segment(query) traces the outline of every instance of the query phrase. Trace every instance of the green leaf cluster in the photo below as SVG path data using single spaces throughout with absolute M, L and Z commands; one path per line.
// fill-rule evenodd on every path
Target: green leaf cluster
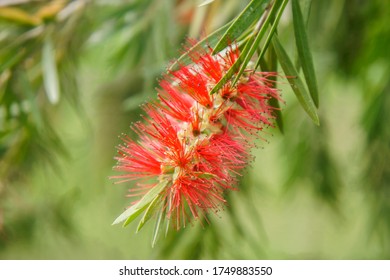
M 300 104 L 315 124 L 319 125 L 319 118 L 317 113 L 318 101 L 318 88 L 313 64 L 312 55 L 310 51 L 306 30 L 305 20 L 302 14 L 299 1 L 295 0 L 291 2 L 293 9 L 293 23 L 296 46 L 298 53 L 298 58 L 301 63 L 306 83 L 300 78 L 298 69 L 294 66 L 290 57 L 277 38 L 276 32 L 278 24 L 289 1 L 285 0 L 266 1 L 260 0 L 252 0 L 238 16 L 231 22 L 217 30 L 197 43 L 178 59 L 176 63 L 172 65 L 172 70 L 179 64 L 185 64 L 190 62 L 191 53 L 195 52 L 205 46 L 210 46 L 216 54 L 232 44 L 236 44 L 241 50 L 238 60 L 235 63 L 220 80 L 211 91 L 212 94 L 218 91 L 228 80 L 233 79 L 233 85 L 238 81 L 257 52 L 257 61 L 255 64 L 254 70 L 262 65 L 272 65 L 275 67 L 263 69 L 263 71 L 269 71 L 276 72 L 277 65 L 264 56 L 267 52 L 271 52 L 270 47 L 272 41 L 276 56 L 276 61 L 280 63 L 287 79 Z

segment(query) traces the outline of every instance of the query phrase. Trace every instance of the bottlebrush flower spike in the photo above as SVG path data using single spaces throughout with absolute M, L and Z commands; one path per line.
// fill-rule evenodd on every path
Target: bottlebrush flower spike
M 238 58 L 239 52 L 237 48 L 230 47 L 225 55 L 211 55 L 212 49 L 203 50 L 192 55 L 193 64 L 168 73 L 162 80 L 158 92 L 158 100 L 142 107 L 147 115 L 142 122 L 135 123 L 132 128 L 139 136 L 139 140 L 135 141 L 125 136 L 116 158 L 118 163 L 114 169 L 123 173 L 112 178 L 120 178 L 120 182 L 137 180 L 137 187 L 131 188 L 129 196 L 144 195 L 141 199 L 128 208 L 114 223 L 122 222 L 126 225 L 142 213 L 144 213 L 137 230 L 141 228 L 149 218 L 158 212 L 157 225 L 158 229 L 162 218 L 166 218 L 178 229 L 185 226 L 191 218 L 205 217 L 205 213 L 221 209 L 225 203 L 224 191 L 235 188 L 238 177 L 251 159 L 250 150 L 252 141 L 264 127 L 272 125 L 274 108 L 267 102 L 272 98 L 279 98 L 278 92 L 267 78 L 275 73 L 252 72 L 249 68 L 242 76 L 236 85 L 232 87 L 232 80 L 227 82 L 217 93 L 210 95 L 211 90 L 225 74 Z

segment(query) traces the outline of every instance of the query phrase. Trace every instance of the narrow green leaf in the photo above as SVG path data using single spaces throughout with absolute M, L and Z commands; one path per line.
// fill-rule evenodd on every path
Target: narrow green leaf
M 262 49 L 259 55 L 258 60 L 254 68 L 255 70 L 259 65 L 259 63 L 268 47 L 271 41 L 273 35 L 276 30 L 277 26 L 285 8 L 289 0 L 284 0 L 282 1 L 280 9 L 273 9 L 273 10 L 270 15 L 270 18 L 274 20 L 272 21 L 271 25 L 271 28 L 265 41 Z M 275 7 L 280 1 L 274 3 Z M 274 17 L 276 11 L 278 11 L 275 18 Z
M 136 232 L 138 233 L 149 219 L 151 218 L 156 211 L 157 207 L 161 204 L 161 194 L 157 195 L 149 205 L 146 210 L 144 214 L 137 227 L 137 228 Z
M 179 65 L 187 65 L 191 63 L 192 62 L 191 55 L 194 52 L 203 50 L 209 46 L 212 47 L 217 43 L 219 39 L 226 31 L 229 27 L 231 23 L 227 23 L 227 24 L 221 27 L 200 41 L 198 42 L 182 55 L 169 67 L 169 70 L 175 70 L 177 69 Z
M 309 17 L 311 11 L 312 1 L 313 0 L 301 0 L 300 2 L 301 12 L 302 10 L 303 19 L 306 27 L 308 25 Z
M 281 2 L 281 0 L 277 0 L 273 5 L 270 11 L 265 20 L 262 24 L 259 30 L 253 43 L 247 53 L 243 62 L 240 67 L 240 69 L 237 74 L 233 82 L 233 86 L 235 85 L 245 70 L 247 65 L 251 59 L 259 45 L 261 40 L 263 37 L 271 20 L 275 18 L 275 14 L 279 9 L 278 15 L 273 22 L 271 30 L 263 47 L 259 58 L 261 58 L 264 52 L 268 47 L 270 37 L 275 29 L 276 25 L 277 25 L 284 8 L 288 1 Z M 282 7 L 280 8 L 281 3 Z
M 228 71 L 222 78 L 214 87 L 210 92 L 210 94 L 215 94 L 236 72 L 237 74 L 233 82 L 233 86 L 237 82 L 245 70 L 247 65 L 252 57 L 258 46 L 267 29 L 268 24 L 269 24 L 271 19 L 274 18 L 276 12 L 279 11 L 278 15 L 283 12 L 284 8 L 287 3 L 287 0 L 277 0 L 273 5 L 269 13 L 265 18 L 264 22 L 260 23 L 260 26 L 256 36 L 253 36 L 247 41 L 243 50 L 240 54 L 238 59 Z M 280 16 L 277 16 L 274 22 L 273 26 L 276 25 L 280 18 Z
M 270 31 L 260 52 L 254 69 L 257 69 L 258 65 L 263 62 L 262 69 L 266 69 L 266 71 L 275 72 L 279 71 L 278 70 L 277 57 L 273 45 L 269 46 L 272 39 L 273 34 L 277 32 L 277 27 L 280 19 L 289 0 L 282 0 L 281 7 L 275 16 L 273 11 L 270 15 L 272 22 L 271 26 Z M 284 132 L 284 126 L 282 114 L 280 107 L 279 100 L 273 97 L 272 97 L 268 103 L 276 109 L 272 112 L 276 118 L 276 122 L 280 132 L 283 134 Z M 277 76 L 270 76 L 269 79 L 274 81 L 275 83 L 272 84 L 272 87 L 276 87 Z M 264 56 L 266 50 L 268 54 L 268 66 L 266 62 L 265 64 Z
M 319 120 L 316 109 L 315 105 L 309 93 L 308 93 L 293 64 L 286 52 L 279 41 L 278 36 L 274 34 L 272 41 L 275 51 L 283 70 L 286 75 L 289 82 L 298 100 L 301 104 L 304 109 L 308 114 L 315 124 L 319 125 Z
M 305 23 L 298 0 L 292 0 L 292 6 L 293 22 L 295 37 L 296 44 L 300 61 L 308 89 L 316 107 L 318 107 L 319 103 L 318 96 L 318 89 L 317 84 L 311 52 L 309 46 L 308 40 L 306 32 Z
M 278 69 L 276 53 L 272 45 L 268 48 L 267 55 L 267 60 L 266 62 L 264 58 L 260 59 L 260 66 L 262 71 L 267 72 L 274 72 L 276 73 Z M 273 97 L 269 100 L 269 104 L 273 107 L 277 109 L 273 111 L 273 113 L 276 118 L 276 122 L 279 129 L 282 134 L 284 133 L 284 127 L 282 115 L 280 108 L 279 100 Z M 276 88 L 277 75 L 273 76 L 271 75 L 268 79 L 274 82 L 272 85 L 273 88 Z
M 144 204 L 146 205 L 141 206 L 138 208 L 134 208 L 130 207 L 129 209 L 132 209 L 131 213 L 130 211 L 126 213 L 127 217 L 125 221 L 124 222 L 123 227 L 125 227 L 138 217 L 148 206 L 148 204 Z M 113 224 L 114 224 L 118 223 L 116 219 Z M 122 213 L 125 214 L 125 213 L 126 212 Z
M 283 134 L 284 132 L 284 125 L 281 111 L 280 107 L 279 100 L 273 97 L 269 100 L 269 105 L 271 105 L 274 109 L 272 114 L 277 118 L 275 120 L 280 132 Z
M 157 241 L 157 239 L 161 230 L 161 229 L 163 218 L 165 215 L 166 208 L 162 204 L 160 211 L 158 212 L 158 216 L 156 220 L 156 221 L 152 238 L 152 247 L 154 247 Z
M 155 198 L 155 197 L 159 195 L 168 184 L 168 181 L 163 181 L 158 184 L 142 197 L 142 199 L 135 204 L 124 211 L 121 215 L 117 217 L 113 223 L 113 225 L 125 221 L 124 225 L 122 226 L 126 226 L 144 211 L 148 206 Z
M 231 24 L 217 44 L 214 48 L 213 55 L 219 52 L 236 40 L 240 35 L 252 25 L 258 21 L 259 21 L 266 7 L 267 0 L 252 0 L 240 14 Z
M 43 120 L 42 111 L 39 107 L 39 104 L 32 86 L 27 76 L 27 73 L 23 72 L 22 71 L 19 75 L 20 79 L 20 84 L 23 90 L 23 94 L 26 96 L 26 100 L 28 100 L 28 103 L 31 109 L 31 116 L 35 126 L 39 129 L 41 129 L 46 126 L 45 125 Z
M 60 95 L 60 90 L 57 69 L 56 64 L 55 53 L 52 42 L 51 37 L 47 36 L 44 42 L 42 53 L 42 57 L 43 77 L 45 90 L 48 98 L 51 103 L 54 104 L 58 103 Z
M 8 52 L 6 56 L 5 54 L 3 59 L 3 56 L 0 61 L 1 61 L 0 66 L 0 73 L 1 73 L 6 70 L 13 67 L 16 64 L 24 57 L 25 52 L 23 49 L 15 53 L 10 52 L 9 54 Z
M 165 222 L 166 220 L 165 227 L 165 237 L 167 236 L 169 231 L 170 225 L 170 223 L 171 219 L 166 219 Z M 172 205 L 172 203 L 171 199 L 167 199 L 167 206 L 169 206 L 165 209 L 171 209 Z
M 309 17 L 311 8 L 312 0 L 301 0 L 300 3 L 300 5 L 303 17 L 303 21 L 305 22 L 305 26 L 308 26 Z M 298 72 L 299 72 L 301 68 L 301 64 L 297 50 L 296 48 L 295 50 L 295 66 Z
M 242 52 L 240 54 L 238 58 L 228 71 L 225 74 L 213 88 L 210 92 L 210 96 L 211 95 L 217 92 L 233 75 L 235 73 L 238 71 L 243 59 L 249 51 L 254 39 L 254 37 L 251 37 L 246 43 L 244 48 Z
M 260 68 L 262 72 L 271 72 L 271 67 L 268 65 L 271 64 L 267 62 L 264 58 L 264 57 L 260 59 L 259 62 Z M 261 50 L 258 50 L 258 54 L 260 51 Z

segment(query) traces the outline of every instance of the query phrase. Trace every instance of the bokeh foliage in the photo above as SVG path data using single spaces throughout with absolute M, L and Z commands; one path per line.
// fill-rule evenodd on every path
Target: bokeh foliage
M 390 116 L 390 57 L 387 49 L 390 43 L 389 19 L 390 5 L 385 1 L 317 1 L 301 0 L 301 6 L 319 89 L 319 117 L 321 125 L 317 127 L 303 111 L 286 79 L 280 78 L 278 82 L 286 105 L 282 104 L 283 134 L 277 129 L 271 129 L 264 136 L 270 143 L 259 141 L 255 160 L 243 176 L 239 191 L 228 194 L 229 206 L 217 217 L 210 217 L 212 223 L 197 223 L 178 232 L 171 230 L 166 238 L 162 236 L 154 250 L 150 245 L 151 225 L 135 236 L 136 225 L 125 229 L 109 226 L 120 210 L 129 204 L 124 195 L 128 186 L 112 184 L 109 179 L 120 132 L 130 133 L 129 124 L 139 119 L 138 105 L 154 97 L 157 80 L 173 60 L 181 55 L 186 36 L 201 38 L 229 22 L 242 11 L 250 1 L 216 0 L 206 5 L 191 0 L 79 1 L 8 1 L 0 7 L 0 242 L 0 258 L 109 258 L 173 258 L 178 259 L 219 258 L 390 258 L 390 129 L 387 122 Z M 293 9 L 288 5 L 278 25 L 278 38 L 305 80 L 304 65 L 299 61 L 293 26 Z M 276 65 L 274 48 L 270 48 L 259 63 L 262 69 L 286 69 Z M 248 42 L 248 34 L 243 34 L 244 42 Z M 262 53 L 256 49 L 255 58 Z

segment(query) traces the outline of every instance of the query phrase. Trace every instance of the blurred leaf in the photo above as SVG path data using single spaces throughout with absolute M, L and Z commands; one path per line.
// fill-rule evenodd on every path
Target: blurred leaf
M 35 16 L 41 19 L 46 19 L 55 17 L 64 7 L 67 1 L 65 0 L 54 0 L 56 1 L 52 1 L 43 6 L 36 12 Z
M 287 140 L 288 144 L 283 145 L 284 152 L 288 153 L 288 157 L 291 161 L 288 167 L 289 172 L 288 178 L 285 183 L 286 190 L 291 190 L 302 184 L 299 180 L 308 180 L 309 186 L 315 195 L 330 206 L 336 211 L 340 210 L 340 206 L 339 201 L 340 191 L 343 187 L 343 171 L 338 167 L 338 163 L 334 158 L 331 150 L 329 146 L 329 136 L 327 124 L 325 120 L 320 127 L 316 127 L 312 126 L 308 127 L 303 122 L 298 126 L 294 126 L 293 130 L 295 134 Z
M 0 73 L 1 73 L 6 70 L 13 67 L 16 64 L 22 59 L 25 53 L 25 51 L 23 50 L 21 50 L 15 53 L 9 52 L 11 53 L 6 53 L 8 54 L 3 56 L 6 56 L 1 60 L 0 67 Z
M 137 203 L 130 207 L 126 210 L 119 216 L 116 219 L 113 223 L 113 225 L 125 221 L 124 225 L 122 226 L 126 226 L 131 222 L 145 210 L 148 206 L 163 190 L 167 185 L 169 181 L 163 181 L 159 183 L 154 187 L 140 199 Z
M 37 24 L 38 26 L 41 22 L 41 18 L 34 16 L 36 15 L 31 15 L 24 11 L 17 8 L 4 7 L 0 8 L 0 19 L 2 18 L 13 22 L 18 23 L 36 26 Z
M 30 105 L 31 112 L 31 116 L 34 123 L 38 130 L 44 127 L 44 123 L 42 117 L 42 113 L 36 100 L 35 92 L 32 90 L 32 86 L 27 76 L 23 71 L 21 74 L 20 72 L 20 84 L 24 94 L 27 98 L 28 101 Z
M 44 85 L 48 99 L 53 104 L 57 104 L 59 100 L 60 93 L 57 68 L 56 66 L 55 51 L 53 47 L 52 39 L 48 35 L 44 42 L 42 53 L 42 65 Z
M 231 44 L 246 30 L 252 25 L 258 21 L 259 21 L 265 9 L 265 3 L 269 1 L 266 0 L 252 0 L 241 13 L 237 17 L 226 31 L 214 48 L 213 55 L 221 51 L 226 47 Z
M 314 122 L 315 124 L 319 125 L 319 120 L 315 105 L 311 97 L 307 91 L 294 66 L 292 62 L 284 49 L 281 44 L 276 34 L 274 34 L 272 41 L 276 54 L 289 82 L 291 87 L 296 95 L 296 96 L 304 109 L 310 117 Z
M 292 0 L 293 25 L 294 27 L 295 39 L 298 52 L 299 58 L 303 71 L 308 88 L 310 94 L 313 100 L 317 108 L 319 104 L 318 97 L 318 91 L 316 77 L 312 57 L 306 32 L 305 24 L 301 10 L 298 0 Z

